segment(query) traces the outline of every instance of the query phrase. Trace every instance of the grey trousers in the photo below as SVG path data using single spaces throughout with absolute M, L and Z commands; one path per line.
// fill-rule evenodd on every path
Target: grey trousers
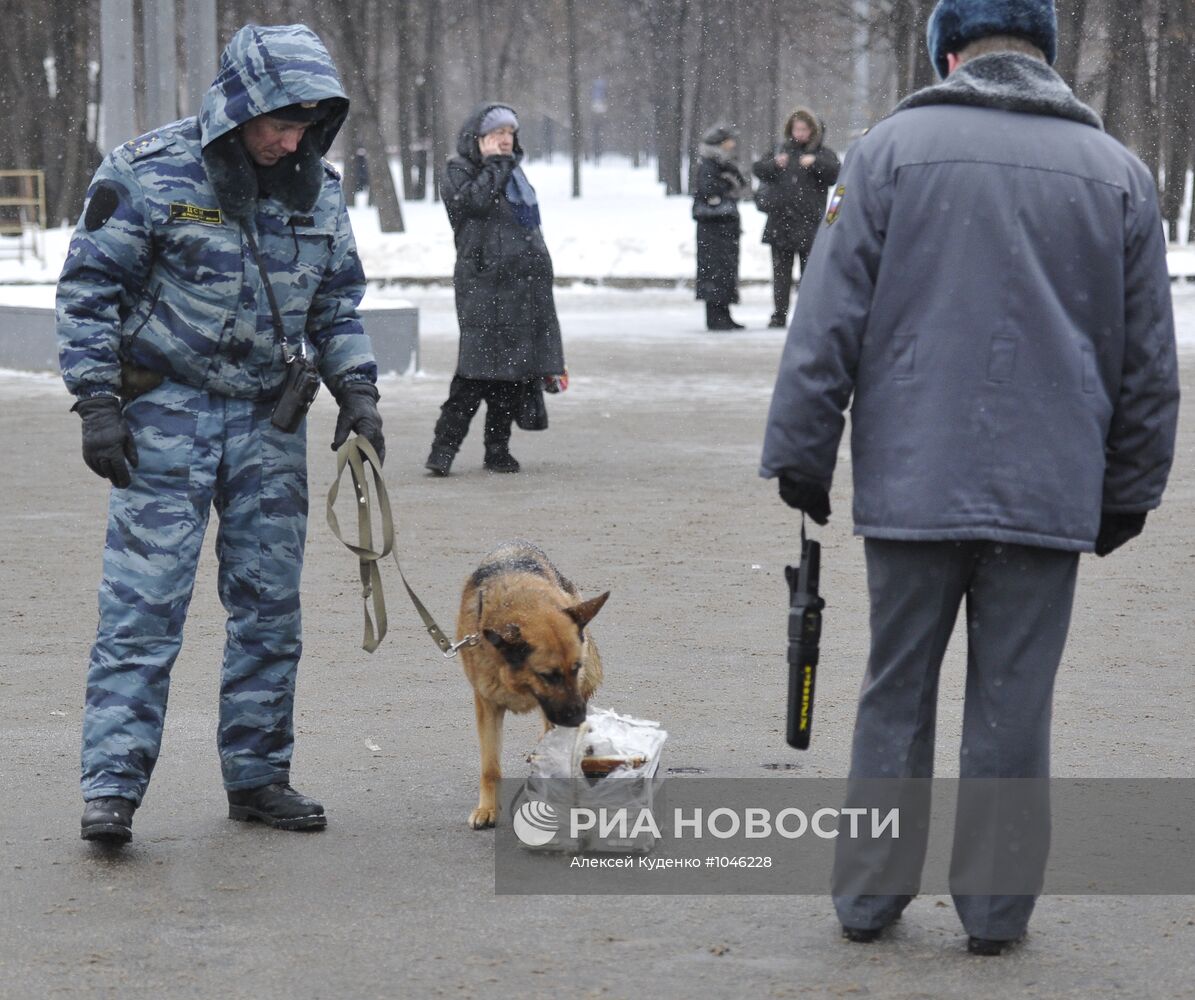
M 854 731 L 848 797 L 874 779 L 927 779 L 932 777 L 939 670 L 960 606 L 965 599 L 968 647 L 960 767 L 960 778 L 1048 778 L 1053 684 L 1069 630 L 1079 553 L 994 542 L 911 542 L 865 539 L 870 606 L 871 648 Z M 881 928 L 895 919 L 917 890 L 929 811 L 928 781 L 908 782 L 904 801 L 925 812 L 925 823 L 901 823 L 914 838 L 914 882 L 904 892 L 881 895 L 858 892 L 860 856 L 840 838 L 836 846 L 834 902 L 841 922 L 850 927 Z M 976 895 L 953 892 L 955 907 L 969 936 L 999 940 L 1015 939 L 1025 932 L 1037 895 Z M 969 850 L 956 831 L 951 873 L 975 868 L 975 860 L 959 856 Z M 1025 861 L 1044 869 L 1045 850 Z M 1039 842 L 1048 845 L 1048 809 L 1044 837 Z

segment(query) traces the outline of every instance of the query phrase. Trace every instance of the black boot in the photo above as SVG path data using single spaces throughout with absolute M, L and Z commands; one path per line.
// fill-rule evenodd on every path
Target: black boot
M 499 473 L 517 473 L 521 470 L 518 461 L 510 454 L 509 446 L 514 420 L 515 408 L 521 398 L 522 384 L 515 382 L 495 383 L 486 398 L 487 408 L 484 435 L 484 467 L 489 471 Z
M 775 312 L 771 317 L 768 324 L 768 328 L 783 328 L 787 326 L 787 318 L 785 314 L 780 312 Z
M 424 467 L 434 476 L 448 476 L 453 461 L 466 436 L 472 419 L 480 403 L 480 396 L 475 394 L 476 383 L 457 377 L 453 379 L 449 397 L 443 405 L 435 426 L 431 450 Z
M 729 305 L 724 303 L 716 304 L 708 302 L 706 306 L 707 324 L 707 329 L 714 331 L 724 331 L 738 329 L 744 329 L 742 325 L 735 322 L 730 314 Z
M 131 799 L 120 797 L 101 797 L 86 802 L 81 822 L 81 839 L 114 843 L 125 843 L 131 839 L 131 827 L 133 814 L 137 806 Z
M 518 473 L 521 467 L 517 460 L 510 454 L 507 441 L 495 444 L 486 444 L 485 449 L 484 467 L 489 471 L 499 473 Z
M 455 456 L 456 450 L 434 442 L 424 467 L 436 477 L 445 477 L 449 475 L 450 469 Z
M 727 309 L 724 316 L 724 307 L 707 301 L 705 306 L 706 314 L 706 329 L 712 331 L 722 331 L 732 328 L 728 326 L 729 316 Z
M 249 789 L 228 791 L 229 817 L 236 820 L 249 821 L 256 820 L 278 829 L 289 830 L 323 830 L 326 826 L 326 818 L 322 805 L 298 792 L 287 783 L 276 783 Z

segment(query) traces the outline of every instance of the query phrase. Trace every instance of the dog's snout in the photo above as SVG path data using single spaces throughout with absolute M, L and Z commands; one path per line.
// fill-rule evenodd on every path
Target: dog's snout
M 543 707 L 548 721 L 557 726 L 568 727 L 576 727 L 586 720 L 587 710 L 585 702 L 567 704 L 562 706 L 558 705 L 544 704 Z

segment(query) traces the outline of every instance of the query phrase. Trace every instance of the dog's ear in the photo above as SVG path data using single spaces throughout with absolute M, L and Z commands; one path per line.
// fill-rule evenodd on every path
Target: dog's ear
M 610 592 L 608 591 L 587 601 L 565 608 L 564 612 L 575 621 L 579 628 L 583 629 L 597 614 L 610 596 Z
M 500 649 L 506 645 L 511 645 L 519 643 L 522 637 L 520 627 L 515 623 L 507 623 L 500 632 L 490 629 L 485 629 L 483 633 L 485 637 L 491 644 Z
M 523 666 L 531 652 L 531 646 L 521 639 L 521 630 L 517 624 L 509 623 L 500 632 L 490 629 L 483 630 L 484 638 L 491 643 L 511 668 L 517 670 Z

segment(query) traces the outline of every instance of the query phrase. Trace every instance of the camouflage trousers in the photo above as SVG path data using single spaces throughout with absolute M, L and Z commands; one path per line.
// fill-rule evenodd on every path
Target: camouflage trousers
M 84 799 L 119 795 L 140 803 L 158 756 L 166 709 L 171 669 L 181 646 L 183 629 L 210 512 L 214 506 L 219 520 L 216 544 L 219 596 L 228 614 L 219 703 L 218 746 L 225 786 L 233 790 L 287 780 L 293 745 L 293 695 L 302 646 L 299 591 L 307 520 L 305 425 L 291 435 L 270 426 L 272 404 L 224 397 L 169 381 L 129 404 L 124 411 L 140 455 L 129 488 L 111 490 L 96 642 L 91 652 L 83 723 L 82 786 Z

